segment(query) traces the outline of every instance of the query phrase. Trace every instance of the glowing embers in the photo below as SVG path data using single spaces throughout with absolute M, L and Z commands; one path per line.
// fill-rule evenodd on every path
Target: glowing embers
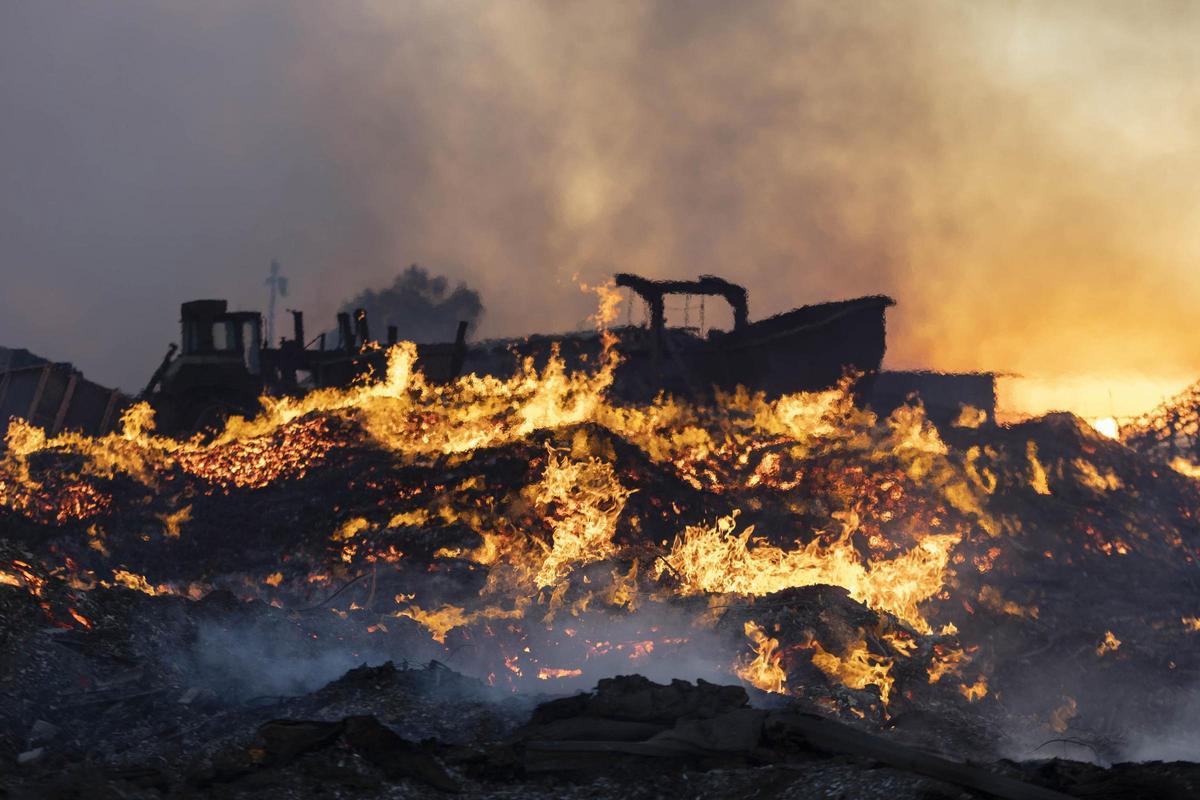
M 14 559 L 8 563 L 8 569 L 0 569 L 0 585 L 6 585 L 26 589 L 31 596 L 40 597 L 43 593 L 47 579 L 36 573 L 31 565 L 26 562 Z
M 0 464 L 0 506 L 18 513 L 35 522 L 61 524 L 73 521 L 81 521 L 105 514 L 112 505 L 112 496 L 87 483 L 74 480 L 63 480 L 54 476 L 35 482 L 8 474 Z
M 113 499 L 71 471 L 57 468 L 35 478 L 29 459 L 40 452 L 55 456 L 59 452 L 48 452 L 57 447 L 57 441 L 46 437 L 45 432 L 17 418 L 10 420 L 4 444 L 0 448 L 0 505 L 41 524 L 55 523 L 60 524 L 74 520 L 84 520 L 107 512 Z M 83 437 L 77 437 L 82 441 L 91 441 Z
M 347 443 L 350 433 L 345 426 L 337 426 L 329 417 L 313 416 L 283 424 L 276 429 L 260 435 L 214 442 L 209 444 L 190 443 L 180 448 L 176 456 L 179 465 L 184 471 L 223 489 L 236 488 L 262 488 L 284 480 L 302 479 L 309 470 L 323 462 L 331 451 Z

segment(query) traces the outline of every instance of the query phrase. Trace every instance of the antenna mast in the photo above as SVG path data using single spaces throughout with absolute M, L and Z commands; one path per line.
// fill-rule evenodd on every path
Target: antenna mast
M 266 334 L 265 339 L 268 348 L 274 343 L 274 328 L 277 297 L 287 297 L 288 279 L 281 275 L 281 267 L 277 260 L 273 259 L 270 266 L 270 273 L 265 283 L 270 289 L 269 301 L 266 322 Z

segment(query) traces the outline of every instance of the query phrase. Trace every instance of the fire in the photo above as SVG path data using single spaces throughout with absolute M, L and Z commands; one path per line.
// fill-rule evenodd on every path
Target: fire
M 894 558 L 865 561 L 849 537 L 855 529 L 853 520 L 847 521 L 841 535 L 826 545 L 820 538 L 786 551 L 769 543 L 763 538 L 753 538 L 754 525 L 736 534 L 736 514 L 719 519 L 713 526 L 688 526 L 663 561 L 682 580 L 684 593 L 731 593 L 759 596 L 794 587 L 828 584 L 845 587 L 853 598 L 874 609 L 890 612 L 922 632 L 931 632 L 931 627 L 917 606 L 941 591 L 950 551 L 961 539 L 955 534 L 930 535 L 922 538 L 916 547 Z
M 721 515 L 712 524 L 681 524 L 662 549 L 595 572 L 580 568 L 619 557 L 618 533 L 634 490 L 623 483 L 601 445 L 579 430 L 570 449 L 548 445 L 540 472 L 522 490 L 473 505 L 457 502 L 464 494 L 492 492 L 474 476 L 428 493 L 440 499 L 422 502 L 419 489 L 405 492 L 402 507 L 342 516 L 329 537 L 336 570 L 376 569 L 404 558 L 397 546 L 377 544 L 393 528 L 461 525 L 478 535 L 480 544 L 437 548 L 435 559 L 469 561 L 485 572 L 477 597 L 451 603 L 397 594 L 391 615 L 415 620 L 438 643 L 499 621 L 547 628 L 599 608 L 630 614 L 650 596 L 740 595 L 765 596 L 785 589 L 823 584 L 840 586 L 869 608 L 894 615 L 920 634 L 933 630 L 922 606 L 945 590 L 950 556 L 966 530 L 941 528 L 942 508 L 909 523 L 904 492 L 909 484 L 930 487 L 942 503 L 994 535 L 997 526 L 982 510 L 981 497 L 991 490 L 986 467 L 961 470 L 919 408 L 903 408 L 884 421 L 854 404 L 852 376 L 831 389 L 768 400 L 740 390 L 708 407 L 663 397 L 644 405 L 620 405 L 605 395 L 620 359 L 606 332 L 602 351 L 591 372 L 569 372 L 557 353 L 539 368 L 529 359 L 508 379 L 466 375 L 444 385 L 432 384 L 415 368 L 416 346 L 403 342 L 389 351 L 386 373 L 348 388 L 262 399 L 263 412 L 253 419 L 232 418 L 212 439 L 177 440 L 155 434 L 151 409 L 139 404 L 126 411 L 120 431 L 103 437 L 53 436 L 19 422 L 12 425 L 0 467 L 0 504 L 23 513 L 51 515 L 60 521 L 99 515 L 109 501 L 92 481 L 123 476 L 155 492 L 184 475 L 209 494 L 254 489 L 301 478 L 359 437 L 396 456 L 400 464 L 428 464 L 523 440 L 538 431 L 588 423 L 623 439 L 697 489 L 722 494 L 742 491 L 799 492 L 812 475 L 796 467 L 805 458 L 829 455 L 861 460 L 889 477 L 876 480 L 860 468 L 818 475 L 847 507 L 832 514 L 838 526 L 807 535 L 756 536 L 753 524 L 738 530 L 738 511 Z M 887 702 L 891 661 L 856 648 L 838 657 L 815 647 L 826 674 L 851 686 L 876 685 Z M 755 624 L 746 625 L 757 656 L 732 668 L 747 681 L 770 691 L 784 690 L 780 643 Z M 45 450 L 81 456 L 80 467 L 58 484 L 32 475 L 29 458 Z M 282 570 L 245 578 L 237 593 L 286 606 L 287 590 Z M 113 584 L 148 594 L 203 594 L 204 587 L 182 590 L 122 568 L 113 570 Z M 196 513 L 187 496 L 158 518 L 165 539 L 180 539 Z M 648 657 L 667 639 L 645 638 L 605 647 L 635 660 Z M 612 321 L 619 295 L 601 286 L 600 330 Z M 893 650 L 906 658 L 917 652 L 915 639 L 890 638 Z M 864 480 L 873 480 L 870 519 L 860 509 Z M 517 656 L 507 655 L 507 673 L 524 674 Z M 108 553 L 105 535 L 90 536 L 96 552 Z M 539 667 L 538 678 L 563 677 L 552 668 Z M 4 583 L 31 580 L 0 572 Z M 329 586 L 340 578 L 315 572 Z M 388 631 L 376 618 L 370 632 Z
M 1077 701 L 1071 697 L 1066 697 L 1064 702 L 1050 714 L 1049 723 L 1052 730 L 1058 733 L 1065 733 L 1069 727 L 1071 721 L 1078 713 L 1078 708 Z
M 786 681 L 786 674 L 780 664 L 779 641 L 771 637 L 755 622 L 747 621 L 744 626 L 744 633 L 752 642 L 756 657 L 737 666 L 735 672 L 739 678 L 764 691 L 778 693 L 783 692 Z
M 191 518 L 192 506 L 188 505 L 174 512 L 161 515 L 158 517 L 163 525 L 163 536 L 167 538 L 178 539 L 180 536 L 182 528 Z
M 986 676 L 981 676 L 972 684 L 960 684 L 958 688 L 959 693 L 969 701 L 973 703 L 985 697 L 988 693 L 988 685 Z
M 553 521 L 553 543 L 535 578 L 537 588 L 544 588 L 555 583 L 574 567 L 609 558 L 617 551 L 611 540 L 616 530 L 617 521 L 631 492 L 620 485 L 610 464 L 594 458 L 583 461 L 571 461 L 551 453 L 543 478 L 533 491 L 535 505 Z
M 1105 636 L 1096 649 L 1097 656 L 1102 656 L 1110 652 L 1114 652 L 1121 646 L 1121 640 L 1116 637 L 1112 631 L 1106 631 Z
M 811 662 L 829 677 L 839 681 L 849 688 L 864 690 L 867 686 L 876 686 L 884 706 L 888 704 L 894 682 L 891 672 L 893 660 L 870 653 L 864 639 L 860 639 L 848 648 L 845 654 L 838 656 L 825 650 L 820 643 L 814 640 L 812 646 L 814 653 Z
M 780 624 L 743 623 L 752 652 L 720 665 L 765 692 L 800 692 L 787 676 L 802 651 L 829 680 L 860 691 L 874 686 L 884 706 L 900 700 L 895 681 L 916 679 L 974 703 L 990 691 L 977 644 L 952 638 L 962 614 L 1004 614 L 1014 623 L 1040 618 L 1034 595 L 995 589 L 1016 558 L 1007 543 L 1022 532 L 1015 512 L 989 512 L 993 495 L 1020 485 L 1023 502 L 1045 502 L 1052 489 L 1078 487 L 1097 500 L 1124 487 L 1099 453 L 1066 459 L 1022 436 L 1010 450 L 989 441 L 981 414 L 965 407 L 945 442 L 919 406 L 904 406 L 883 419 L 854 402 L 854 375 L 827 390 L 767 399 L 740 389 L 702 405 L 664 396 L 643 404 L 622 404 L 607 395 L 620 360 L 612 337 L 602 333 L 603 350 L 587 371 L 570 372 L 557 352 L 539 366 L 527 359 L 509 379 L 465 375 L 445 385 L 428 381 L 416 368 L 416 345 L 402 343 L 389 350 L 386 373 L 356 386 L 263 400 L 259 417 L 234 420 L 209 440 L 157 436 L 148 406 L 129 408 L 120 431 L 104 436 L 52 435 L 21 422 L 12 424 L 0 463 L 0 507 L 61 529 L 64 542 L 87 525 L 88 569 L 13 563 L 0 571 L 0 583 L 38 594 L 57 573 L 81 592 L 114 585 L 149 594 L 201 595 L 213 587 L 165 582 L 139 559 L 121 560 L 147 576 L 100 560 L 129 546 L 116 526 L 113 480 L 145 489 L 143 541 L 180 548 L 204 521 L 205 509 L 223 495 L 299 481 L 319 467 L 368 452 L 377 457 L 352 479 L 385 487 L 366 504 L 333 498 L 319 528 L 320 545 L 211 580 L 241 596 L 299 609 L 359 581 L 334 612 L 382 638 L 410 631 L 483 664 L 477 672 L 509 686 L 577 677 L 610 660 L 640 666 L 719 629 L 720 609 L 795 589 L 820 585 L 838 586 L 873 613 L 830 635 Z M 1135 531 L 1102 530 L 1103 522 L 1091 516 L 1079 524 L 1085 548 L 1122 555 L 1142 541 Z M 693 630 L 654 632 L 629 621 L 648 606 L 688 614 Z M 506 444 L 520 454 L 502 482 L 477 465 Z M 69 456 L 57 472 L 37 466 L 44 453 Z M 601 328 L 612 319 L 614 295 L 602 289 Z M 1110 653 L 1121 644 L 1110 631 L 1096 652 Z M 1182 625 L 1200 631 L 1200 622 L 1184 616 Z M 663 492 L 644 473 L 663 477 Z M 1071 553 L 1046 552 L 1063 564 Z M 966 436 L 970 446 L 948 446 Z
M 934 655 L 927 669 L 928 683 L 935 684 L 948 674 L 958 674 L 965 662 L 966 656 L 962 649 L 939 644 L 934 646 Z
M 1200 478 L 1200 464 L 1196 464 L 1181 456 L 1177 456 L 1170 462 L 1170 466 L 1176 471 L 1183 475 L 1193 478 Z
M 574 677 L 578 677 L 583 674 L 581 669 L 551 668 L 542 667 L 538 669 L 537 678 L 540 680 L 560 679 Z
M 918 642 L 911 637 L 901 632 L 895 633 L 885 633 L 880 637 L 887 642 L 895 652 L 902 656 L 907 658 L 912 656 L 918 647 Z
M 0 569 L 0 584 L 8 585 L 20 588 L 25 588 L 28 593 L 36 597 L 42 595 L 46 583 L 46 579 L 35 573 L 32 566 L 25 562 L 18 560 L 11 560 L 11 567 L 15 570 L 15 574 Z
M 468 612 L 460 607 L 447 605 L 433 611 L 426 611 L 414 606 L 396 612 L 396 617 L 407 617 L 419 623 L 429 631 L 436 642 L 445 643 L 447 634 L 453 630 L 480 620 L 489 619 L 518 619 L 523 615 L 520 610 L 503 611 L 498 609 L 488 608 L 473 612 Z
M 580 291 L 595 293 L 597 297 L 597 312 L 590 318 L 598 330 L 605 330 L 618 319 L 623 296 L 612 281 L 602 284 L 593 286 L 580 282 Z
M 252 420 L 234 418 L 213 440 L 175 440 L 155 435 L 150 409 L 138 405 L 127 411 L 121 432 L 93 439 L 69 434 L 49 438 L 35 428 L 14 424 L 0 474 L 0 503 L 20 509 L 39 502 L 59 510 L 72 508 L 63 490 L 32 479 L 27 457 L 44 449 L 83 455 L 83 467 L 67 485 L 93 491 L 87 477 L 124 475 L 154 490 L 178 473 L 199 478 L 211 493 L 256 488 L 299 478 L 331 456 L 356 431 L 406 461 L 448 457 L 520 440 L 534 431 L 591 422 L 640 447 L 652 461 L 670 465 L 691 485 L 717 493 L 759 487 L 776 492 L 795 491 L 803 477 L 792 465 L 807 455 L 843 450 L 883 462 L 898 476 L 933 486 L 950 506 L 975 516 L 985 530 L 993 526 L 980 509 L 977 489 L 948 463 L 946 447 L 917 410 L 902 410 L 882 423 L 853 403 L 850 380 L 829 390 L 768 400 L 741 391 L 721 398 L 718 407 L 700 407 L 663 397 L 646 406 L 619 406 L 604 396 L 619 358 L 607 337 L 595 372 L 568 373 L 557 356 L 538 370 L 529 361 L 509 380 L 467 375 L 447 385 L 433 385 L 414 369 L 415 348 L 405 343 L 393 347 L 382 379 L 341 390 L 324 390 L 297 398 L 263 398 L 264 413 Z M 351 514 L 329 537 L 342 564 L 397 562 L 400 550 L 372 544 L 381 529 L 465 523 L 483 542 L 475 549 L 439 548 L 436 558 L 470 560 L 489 571 L 476 605 L 419 605 L 413 597 L 398 597 L 394 616 L 414 619 L 440 644 L 454 631 L 498 620 L 524 621 L 533 608 L 548 627 L 559 613 L 577 617 L 593 605 L 632 612 L 644 596 L 647 577 L 674 585 L 674 593 L 765 595 L 792 587 L 832 583 L 875 610 L 892 613 L 923 634 L 932 629 L 919 606 L 943 590 L 950 551 L 962 540 L 962 532 L 909 533 L 903 547 L 873 526 L 868 532 L 855 511 L 837 512 L 841 528 L 784 546 L 754 534 L 753 525 L 737 532 L 737 511 L 709 525 L 685 525 L 651 571 L 633 560 L 599 586 L 575 578 L 578 568 L 617 556 L 614 538 L 632 490 L 623 485 L 609 461 L 593 453 L 586 436 L 568 451 L 549 448 L 540 477 L 520 493 L 547 533 L 534 535 L 497 506 L 465 507 L 452 502 L 456 493 L 482 488 L 474 477 L 462 482 L 446 502 L 394 511 L 375 519 Z M 758 685 L 782 690 L 784 681 L 776 639 L 746 630 L 758 647 L 758 665 L 736 667 Z M 176 591 L 123 568 L 112 573 L 115 584 L 151 595 Z M 193 516 L 193 504 L 159 515 L 164 537 L 177 540 Z M 240 593 L 261 597 L 252 586 L 282 589 L 282 571 L 252 580 Z M 893 481 L 880 481 L 883 502 L 898 503 L 903 495 Z M 886 668 L 876 662 L 873 681 L 887 695 Z M 629 650 L 634 659 L 654 652 L 654 639 Z M 915 643 L 896 641 L 897 652 L 911 653 Z M 844 672 L 853 682 L 855 658 L 850 654 Z M 895 519 L 895 510 L 880 512 L 879 521 Z M 871 556 L 855 539 L 869 537 Z M 107 545 L 98 534 L 93 540 L 103 552 Z M 93 513 L 81 504 L 76 518 Z M 855 496 L 849 483 L 837 490 Z M 25 494 L 5 495 L 11 485 Z
M 1101 473 L 1091 462 L 1084 459 L 1075 459 L 1072 463 L 1076 470 L 1079 483 L 1100 494 L 1121 489 L 1122 484 L 1118 476 L 1110 470 Z
M 986 422 L 988 417 L 986 412 L 978 408 L 968 405 L 963 405 L 957 418 L 952 423 L 954 427 L 974 429 L 978 428 Z
M 298 397 L 261 398 L 263 413 L 251 420 L 234 417 L 212 441 L 180 440 L 154 435 L 153 412 L 144 402 L 125 410 L 120 431 L 94 438 L 70 432 L 48 437 L 42 430 L 16 419 L 9 427 L 0 466 L 0 504 L 16 510 L 53 509 L 61 519 L 84 519 L 100 512 L 107 500 L 72 483 L 54 496 L 46 486 L 31 477 L 27 459 L 35 452 L 55 451 L 85 456 L 83 470 L 74 478 L 128 476 L 151 488 L 176 468 L 207 481 L 216 489 L 263 487 L 283 478 L 298 478 L 338 447 L 335 420 L 360 423 L 378 444 L 407 457 L 461 453 L 518 440 L 537 430 L 583 422 L 595 417 L 618 361 L 612 341 L 607 338 L 597 371 L 568 373 L 561 359 L 553 358 L 540 372 L 529 360 L 508 380 L 467 375 L 446 386 L 428 383 L 415 369 L 416 346 L 403 341 L 391 349 L 384 379 L 344 389 L 326 389 Z
M 1027 442 L 1027 456 L 1029 464 L 1029 485 L 1038 495 L 1051 495 L 1046 471 L 1038 456 L 1038 449 L 1036 443 L 1031 440 Z
M 998 590 L 991 585 L 982 587 L 979 596 L 980 603 L 994 611 L 1012 616 L 1028 619 L 1039 619 L 1040 612 L 1037 606 L 1024 606 L 1013 601 L 1003 598 Z
M 137 591 L 149 595 L 155 595 L 167 593 L 164 589 L 152 586 L 144 576 L 122 569 L 115 569 L 113 572 L 113 578 L 116 584 L 130 590 Z

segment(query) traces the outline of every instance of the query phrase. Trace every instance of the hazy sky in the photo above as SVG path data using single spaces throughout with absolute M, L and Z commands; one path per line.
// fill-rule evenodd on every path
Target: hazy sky
M 329 322 L 338 303 L 415 261 L 479 288 L 487 306 L 482 335 L 572 328 L 592 310 L 571 276 L 595 281 L 616 270 L 680 277 L 716 272 L 749 285 L 752 318 L 819 300 L 883 291 L 900 301 L 889 317 L 889 365 L 1011 370 L 1056 384 L 1066 372 L 1090 387 L 1161 386 L 1200 375 L 1200 348 L 1195 331 L 1200 291 L 1200 4 L 1188 2 L 568 2 L 319 2 L 315 0 L 84 2 L 9 0 L 0 5 L 0 342 L 75 363 L 96 380 L 137 390 L 177 334 L 178 303 L 196 297 L 226 297 L 242 308 L 264 308 L 267 265 L 276 256 L 293 282 L 288 306 L 306 309 L 311 330 Z

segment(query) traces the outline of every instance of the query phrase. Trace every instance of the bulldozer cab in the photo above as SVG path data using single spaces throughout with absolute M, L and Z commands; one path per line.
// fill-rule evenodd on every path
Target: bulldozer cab
M 226 417 L 233 415 L 251 415 L 259 409 L 258 399 L 263 389 L 262 360 L 262 318 L 258 312 L 229 312 L 226 300 L 198 300 L 181 304 L 181 346 L 176 357 L 174 344 L 140 397 L 150 402 L 155 409 L 159 429 L 175 434 L 218 429 Z
M 256 375 L 261 372 L 262 316 L 256 312 L 228 312 L 226 300 L 199 300 L 181 304 L 182 340 L 181 358 L 197 362 L 239 361 L 248 373 Z
M 295 338 L 282 340 L 275 349 L 263 341 L 263 316 L 258 312 L 230 312 L 226 300 L 207 299 L 182 303 L 180 347 L 172 344 L 138 399 L 151 403 L 159 431 L 175 434 L 204 433 L 219 429 L 230 415 L 251 416 L 260 412 L 262 395 L 292 395 L 316 388 L 350 385 L 362 376 L 387 370 L 387 351 L 371 342 L 364 310 L 339 314 L 340 347 L 325 350 L 325 333 L 317 337 L 321 344 L 316 350 L 306 347 L 301 313 L 293 312 Z M 466 352 L 464 321 L 453 344 L 422 345 L 418 351 L 419 365 L 437 380 L 452 380 L 461 369 Z M 388 342 L 396 339 L 393 328 Z

